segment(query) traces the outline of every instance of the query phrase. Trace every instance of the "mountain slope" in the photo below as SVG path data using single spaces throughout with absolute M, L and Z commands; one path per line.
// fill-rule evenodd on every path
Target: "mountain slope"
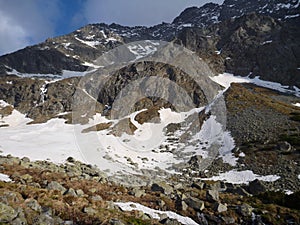
M 94 62 L 101 55 L 117 46 L 139 40 L 160 40 L 171 41 L 179 37 L 187 48 L 198 51 L 199 55 L 210 64 L 211 68 L 217 72 L 231 72 L 237 75 L 247 75 L 251 73 L 261 76 L 265 79 L 290 84 L 299 85 L 299 42 L 299 31 L 298 27 L 299 21 L 299 0 L 282 0 L 274 2 L 269 0 L 259 1 L 238 1 L 226 0 L 222 5 L 212 4 L 207 4 L 199 8 L 194 7 L 184 10 L 171 24 L 165 23 L 150 27 L 128 27 L 115 24 L 108 25 L 104 24 L 91 24 L 67 35 L 48 39 L 43 43 L 0 57 L 0 74 L 12 73 L 17 74 L 46 74 L 61 75 L 66 71 L 83 71 L 89 67 L 97 68 Z M 247 15 L 254 12 L 266 17 Z M 215 55 L 221 51 L 222 55 Z

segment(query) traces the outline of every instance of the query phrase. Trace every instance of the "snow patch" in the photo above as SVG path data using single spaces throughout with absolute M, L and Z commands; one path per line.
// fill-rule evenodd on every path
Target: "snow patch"
M 86 62 L 85 61 L 82 65 L 90 67 L 97 69 L 102 67 L 104 66 L 100 66 L 92 63 Z
M 284 190 L 284 192 L 286 195 L 290 195 L 294 193 L 293 191 L 289 190 Z
M 294 90 L 289 89 L 289 86 L 286 86 L 276 82 L 267 81 L 261 80 L 258 75 L 254 78 L 250 78 L 249 76 L 243 77 L 239 76 L 235 76 L 232 74 L 226 73 L 222 73 L 224 74 L 220 74 L 217 76 L 210 77 L 210 79 L 219 84 L 227 89 L 229 88 L 231 83 L 252 83 L 258 86 L 264 87 L 267 88 L 281 92 L 296 95 L 294 96 L 300 97 L 300 89 L 295 86 L 294 85 Z
M 75 37 L 75 39 L 84 44 L 90 47 L 97 49 L 96 46 L 101 44 L 101 42 L 97 41 L 85 41 L 81 39 L 80 39 L 77 37 Z
M 25 115 L 14 109 L 11 114 L 7 116 L 0 119 L 0 121 L 2 124 L 6 124 L 10 126 L 11 127 L 16 127 L 21 125 L 21 126 L 26 124 L 32 121 L 32 120 L 26 117 Z M 0 99 L 1 106 L 3 105 L 5 106 L 3 107 L 8 106 L 11 104 L 7 104 L 5 101 L 1 100 Z M 2 148 L 5 141 L 4 136 L 0 135 L 3 139 L 1 142 Z M 6 130 L 8 128 L 6 127 L 2 127 L 0 131 Z M 13 148 L 13 143 L 12 146 Z
M 63 79 L 73 77 L 80 77 L 94 71 L 77 71 L 63 70 L 61 75 L 57 74 L 42 74 L 24 73 L 18 72 L 18 71 L 14 69 L 10 72 L 7 72 L 8 75 L 16 75 L 20 77 L 32 78 L 36 77 L 43 78 Z
M 287 15 L 286 14 L 285 19 L 295 18 L 300 16 L 300 14 L 296 14 L 294 15 Z
M 141 211 L 146 214 L 150 215 L 153 219 L 160 219 L 162 215 L 163 216 L 165 215 L 169 218 L 174 219 L 181 223 L 181 224 L 190 225 L 198 225 L 198 223 L 197 223 L 193 220 L 191 218 L 182 216 L 174 212 L 170 211 L 165 211 L 155 210 L 137 203 L 132 202 L 120 203 L 122 202 L 118 202 L 114 204 L 118 206 L 124 211 L 132 211 L 134 210 Z
M 239 157 L 245 157 L 246 156 L 244 152 L 241 152 L 239 155 Z
M 264 42 L 260 44 L 263 45 L 269 44 L 273 42 L 272 40 L 267 40 L 269 41 L 264 41 Z
M 4 108 L 5 107 L 10 106 L 10 104 L 9 104 L 3 100 L 0 100 L 0 107 Z
M 294 105 L 292 106 L 300 107 L 300 103 L 296 103 L 291 105 Z
M 71 125 L 65 124 L 65 120 L 61 119 L 53 119 L 48 121 L 47 123 L 39 124 L 25 125 L 29 122 L 32 121 L 16 110 L 14 110 L 12 115 L 2 118 L 10 127 L 4 127 L 0 129 L 0 135 L 2 139 L 1 146 L 3 154 L 11 154 L 14 156 L 21 158 L 25 156 L 30 158 L 32 160 L 45 160 L 49 159 L 55 163 L 62 163 L 70 156 L 82 161 L 85 162 L 77 148 L 75 138 L 73 132 L 74 127 Z
M 144 45 L 144 46 L 141 44 L 134 44 L 136 45 L 129 44 L 127 47 L 131 53 L 132 53 L 136 56 L 136 60 L 140 59 L 141 58 L 145 57 L 151 54 L 152 54 L 157 51 L 157 47 L 154 46 L 158 44 L 154 44 L 151 42 L 147 42 L 150 44 L 148 45 Z
M 200 178 L 203 180 L 208 180 L 219 181 L 217 180 L 224 181 L 229 183 L 238 184 L 247 184 L 252 181 L 256 179 L 263 181 L 269 182 L 273 182 L 281 178 L 279 177 L 281 176 L 273 175 L 261 176 L 253 173 L 253 171 L 248 170 L 242 171 L 232 170 L 224 173 L 220 173 L 218 176 L 214 176 L 210 178 Z
M 13 181 L 9 178 L 9 176 L 8 175 L 0 173 L 0 181 L 9 182 Z

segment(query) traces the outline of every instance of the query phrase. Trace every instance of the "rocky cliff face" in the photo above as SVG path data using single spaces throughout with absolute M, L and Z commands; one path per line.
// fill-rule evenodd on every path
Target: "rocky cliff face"
M 198 52 L 211 66 L 217 72 L 229 71 L 237 75 L 249 75 L 249 73 L 263 77 L 264 79 L 276 81 L 291 85 L 298 85 L 299 63 L 299 32 L 298 26 L 299 22 L 299 1 L 293 0 L 282 0 L 274 2 L 269 0 L 259 1 L 242 1 L 226 0 L 222 5 L 212 4 L 207 4 L 199 8 L 195 7 L 185 9 L 171 24 L 165 23 L 150 27 L 128 27 L 115 24 L 108 25 L 104 24 L 92 24 L 79 29 L 72 33 L 59 37 L 51 38 L 40 44 L 0 57 L 0 73 L 46 74 L 61 75 L 65 71 L 84 71 L 89 67 L 96 68 L 93 61 L 105 52 L 125 43 L 141 40 L 162 40 L 171 41 L 179 38 L 185 46 Z
M 265 80 L 269 80 L 293 86 L 293 85 L 300 86 L 299 73 L 299 52 L 300 34 L 296 24 L 300 22 L 299 18 L 292 19 L 283 23 L 270 17 L 258 15 L 253 13 L 236 19 L 228 20 L 225 22 L 213 25 L 207 29 L 197 29 L 189 28 L 184 30 L 178 37 L 179 41 L 192 50 L 197 52 L 199 56 L 205 59 L 215 71 L 219 72 L 226 71 L 237 75 L 248 76 L 246 75 L 259 76 Z

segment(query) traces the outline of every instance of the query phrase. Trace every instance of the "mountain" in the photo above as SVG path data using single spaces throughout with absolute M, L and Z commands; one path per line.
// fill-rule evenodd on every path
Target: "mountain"
M 170 41 L 178 37 L 187 48 L 194 48 L 191 44 L 205 46 L 199 54 L 218 72 L 231 72 L 237 75 L 247 75 L 251 73 L 258 75 L 268 80 L 276 81 L 285 84 L 299 84 L 299 57 L 299 31 L 298 27 L 299 21 L 299 2 L 294 0 L 266 1 L 226 1 L 221 5 L 209 3 L 199 8 L 193 7 L 184 10 L 171 24 L 165 23 L 151 27 L 126 27 L 115 24 L 108 25 L 104 24 L 91 24 L 67 35 L 48 39 L 43 43 L 23 49 L 11 54 L 0 56 L 0 71 L 2 75 L 8 72 L 31 74 L 48 74 L 61 75 L 64 71 L 85 71 L 88 67 L 93 65 L 93 61 L 105 52 L 125 43 L 142 40 L 161 40 Z M 188 38 L 200 43 L 186 43 Z M 220 50 L 222 54 L 217 57 L 215 52 Z M 259 15 L 249 16 L 253 11 Z M 199 33 L 193 37 L 194 32 Z M 290 75 L 296 73 L 295 77 Z M 268 57 L 272 56 L 273 61 Z
M 171 23 L 164 23 L 151 27 L 128 27 L 116 24 L 90 24 L 71 33 L 59 37 L 49 38 L 44 42 L 0 57 L 0 150 L 4 156 L 0 156 L 0 160 L 3 164 L 0 171 L 9 175 L 16 183 L 2 185 L 5 193 L 15 187 L 22 193 L 18 199 L 28 212 L 33 210 L 30 204 L 27 208 L 27 196 L 36 196 L 32 192 L 45 193 L 36 198 L 42 206 L 48 195 L 60 204 L 51 206 L 54 210 L 51 214 L 56 221 L 71 220 L 81 223 L 105 223 L 102 217 L 107 210 L 112 213 L 108 217 L 111 224 L 120 224 L 119 220 L 129 220 L 130 215 L 122 211 L 132 210 L 135 204 L 126 203 L 111 206 L 111 201 L 134 201 L 156 209 L 167 211 L 167 217 L 174 218 L 184 224 L 268 224 L 299 223 L 298 205 L 300 180 L 299 176 L 300 126 L 300 61 L 299 0 L 263 0 L 247 1 L 225 0 L 222 5 L 210 3 L 200 7 L 187 8 Z M 141 211 L 148 210 L 153 217 L 143 214 L 140 222 L 150 220 L 152 224 L 180 224 L 162 217 L 161 211 L 155 212 L 135 205 Z M 70 212 L 71 208 L 82 218 L 56 213 L 60 205 Z M 10 211 L 12 217 L 9 222 L 14 220 L 15 211 L 6 205 L 16 204 L 9 200 L 0 206 Z M 18 218 L 30 220 L 30 215 L 19 213 Z M 90 196 L 97 192 L 97 204 Z M 45 218 L 43 210 L 35 213 Z M 74 200 L 86 202 L 82 204 L 73 204 Z M 99 205 L 106 209 L 102 212 L 98 212 Z M 113 217 L 117 217 L 119 222 L 113 223 Z M 59 191 L 55 198 L 53 188 Z M 91 191 L 92 186 L 100 189 Z

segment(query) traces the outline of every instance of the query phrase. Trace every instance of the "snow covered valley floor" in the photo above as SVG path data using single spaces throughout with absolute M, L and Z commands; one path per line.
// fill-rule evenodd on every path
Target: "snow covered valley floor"
M 69 156 L 89 164 L 95 165 L 109 175 L 128 183 L 141 182 L 136 180 L 123 180 L 124 174 L 135 175 L 139 177 L 152 177 L 162 179 L 169 176 L 182 175 L 187 179 L 191 177 L 217 180 L 221 180 L 233 183 L 248 183 L 256 179 L 273 182 L 280 179 L 280 174 L 270 172 L 266 173 L 261 171 L 257 174 L 241 163 L 245 158 L 244 152 L 236 150 L 235 141 L 229 131 L 224 129 L 213 115 L 207 118 L 193 133 L 189 133 L 188 140 L 183 141 L 182 137 L 188 133 L 189 124 L 176 128 L 175 132 L 167 133 L 166 128 L 173 124 L 182 124 L 189 118 L 204 110 L 204 107 L 187 112 L 177 113 L 167 109 L 159 109 L 159 122 L 153 123 L 139 123 L 135 117 L 143 112 L 143 110 L 118 120 L 110 120 L 99 114 L 90 119 L 88 124 L 82 125 L 66 124 L 64 119 L 55 118 L 49 120 L 45 123 L 26 125 L 31 121 L 18 111 L 14 109 L 11 115 L 2 117 L 0 132 L 1 138 L 0 149 L 3 155 L 11 154 L 18 157 L 28 157 L 32 160 L 47 160 L 57 163 L 64 163 Z M 279 91 L 298 95 L 298 88 L 292 91 L 281 85 L 276 83 L 262 81 L 258 78 L 252 79 L 234 76 L 230 74 L 222 74 L 211 79 L 228 89 L 231 83 L 252 83 Z M 136 129 L 132 134 L 126 132 L 116 135 L 117 129 L 123 120 L 127 120 L 125 127 L 130 123 L 134 125 Z M 108 127 L 98 130 L 89 129 L 100 125 Z M 212 166 L 215 160 L 226 166 Z M 5 101 L 1 101 L 1 108 L 9 106 Z M 297 108 L 297 103 L 293 103 Z M 194 163 L 196 167 L 192 168 Z M 289 187 L 285 189 L 294 189 Z
M 238 115 L 238 123 L 227 123 L 228 129 L 223 129 L 215 115 L 208 115 L 199 120 L 198 116 L 208 108 L 196 108 L 187 112 L 175 112 L 168 108 L 157 109 L 158 117 L 149 122 L 140 122 L 141 115 L 147 115 L 147 110 L 140 110 L 120 119 L 113 120 L 96 113 L 87 124 L 66 124 L 64 118 L 53 118 L 44 123 L 29 124 L 31 120 L 4 101 L 0 101 L 0 108 L 12 113 L 2 117 L 0 121 L 0 163 L 0 191 L 2 196 L 14 195 L 30 214 L 58 221 L 85 223 L 89 222 L 98 223 L 105 218 L 111 223 L 121 221 L 146 221 L 150 224 L 157 222 L 166 224 L 178 222 L 182 224 L 210 224 L 213 220 L 222 223 L 240 223 L 245 220 L 249 223 L 260 221 L 263 216 L 265 223 L 274 223 L 275 216 L 280 215 L 280 222 L 285 223 L 287 213 L 291 222 L 299 220 L 295 202 L 289 199 L 296 199 L 299 188 L 300 176 L 298 152 L 296 143 L 287 144 L 283 141 L 276 143 L 266 143 L 262 146 L 255 142 L 245 145 L 240 143 L 235 132 L 240 129 L 240 122 L 245 119 L 250 126 L 255 119 L 259 118 L 261 104 L 266 108 L 281 112 L 281 118 L 289 118 L 286 113 L 298 111 L 297 97 L 290 99 L 284 95 L 277 95 L 269 101 L 269 96 L 275 96 L 275 92 L 249 84 L 231 84 L 238 81 L 245 82 L 244 78 L 237 78 L 224 74 L 213 78 L 227 89 L 219 93 L 234 102 L 231 97 L 238 94 L 243 103 L 228 104 L 228 118 L 234 122 L 234 116 Z M 268 195 L 254 196 L 268 190 L 279 191 L 271 194 L 281 196 L 289 205 L 276 205 L 275 210 L 267 204 Z M 239 115 L 239 110 L 255 97 L 259 106 L 250 112 L 255 115 L 249 122 L 249 116 Z M 256 132 L 261 134 L 259 126 L 253 128 L 243 125 L 245 134 L 249 128 L 250 138 Z M 54 210 L 50 212 L 39 211 L 40 204 L 44 206 L 45 202 Z M 194 123 L 190 123 L 192 117 L 196 118 L 197 129 L 189 129 Z M 17 204 L 8 200 L 11 207 Z M 26 213 L 25 218 L 30 221 L 30 217 Z M 267 125 L 263 124 L 264 129 L 270 129 Z M 292 119 L 290 127 L 294 126 Z M 19 213 L 17 219 L 22 219 Z M 68 112 L 59 115 L 65 116 Z

